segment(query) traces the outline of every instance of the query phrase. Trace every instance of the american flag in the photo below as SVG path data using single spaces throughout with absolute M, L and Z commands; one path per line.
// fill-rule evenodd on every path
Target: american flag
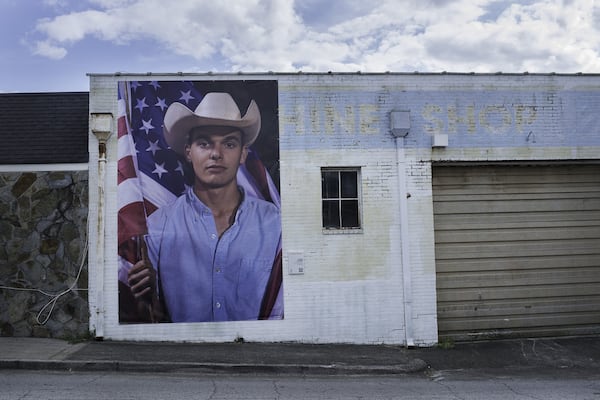
M 128 287 L 127 274 L 132 265 L 139 260 L 138 238 L 147 232 L 146 218 L 159 207 L 170 203 L 180 196 L 193 181 L 193 172 L 186 162 L 170 149 L 163 136 L 163 117 L 168 105 L 178 101 L 194 111 L 204 95 L 192 81 L 120 81 L 118 86 L 118 230 L 119 274 L 120 287 Z M 270 201 L 280 208 L 280 197 L 274 182 L 255 152 L 250 149 L 245 165 L 241 166 L 238 172 L 238 184 L 244 187 L 246 194 Z M 274 271 L 264 302 L 264 313 L 268 313 L 274 302 L 281 284 L 281 250 L 273 267 Z

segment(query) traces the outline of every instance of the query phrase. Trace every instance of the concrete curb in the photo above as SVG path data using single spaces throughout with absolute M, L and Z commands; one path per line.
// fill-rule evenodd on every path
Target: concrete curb
M 245 374 L 257 374 L 261 373 L 278 374 L 304 374 L 327 375 L 381 375 L 404 374 L 421 372 L 427 368 L 427 363 L 420 359 L 413 359 L 408 364 L 386 365 L 353 365 L 333 364 L 329 365 L 307 364 L 249 364 L 215 363 L 171 362 L 108 361 L 102 360 L 93 361 L 67 360 L 0 360 L 0 369 L 29 370 L 75 371 L 82 372 L 113 371 L 150 373 L 188 372 L 222 374 L 226 373 Z

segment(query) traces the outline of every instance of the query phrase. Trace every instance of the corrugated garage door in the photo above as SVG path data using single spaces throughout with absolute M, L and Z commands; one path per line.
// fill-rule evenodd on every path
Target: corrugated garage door
M 600 165 L 517 166 L 434 166 L 433 171 L 433 186 L 439 339 L 467 340 L 511 337 L 590 334 L 600 332 Z

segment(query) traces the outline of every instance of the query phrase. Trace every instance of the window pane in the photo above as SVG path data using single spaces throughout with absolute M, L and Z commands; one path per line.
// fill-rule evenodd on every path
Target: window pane
M 322 192 L 323 198 L 339 198 L 339 180 L 337 171 L 322 171 Z
M 323 227 L 328 228 L 340 228 L 341 226 L 339 219 L 339 202 L 336 200 L 323 200 L 322 210 L 323 222 Z
M 357 171 L 340 171 L 341 179 L 341 193 L 342 191 L 341 198 L 358 198 L 357 183 Z
M 351 227 L 359 227 L 359 221 L 358 200 L 341 200 L 342 214 L 342 227 L 350 228 Z

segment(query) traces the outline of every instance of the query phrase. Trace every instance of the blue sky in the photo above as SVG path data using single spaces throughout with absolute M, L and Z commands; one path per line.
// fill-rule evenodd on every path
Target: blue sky
M 498 0 L 298 0 L 175 0 L 0 0 L 0 92 L 88 91 L 89 87 L 88 73 L 145 72 L 295 72 L 300 70 L 308 72 L 414 72 L 517 72 L 600 73 L 600 7 L 592 0 L 525 0 L 517 2 Z

